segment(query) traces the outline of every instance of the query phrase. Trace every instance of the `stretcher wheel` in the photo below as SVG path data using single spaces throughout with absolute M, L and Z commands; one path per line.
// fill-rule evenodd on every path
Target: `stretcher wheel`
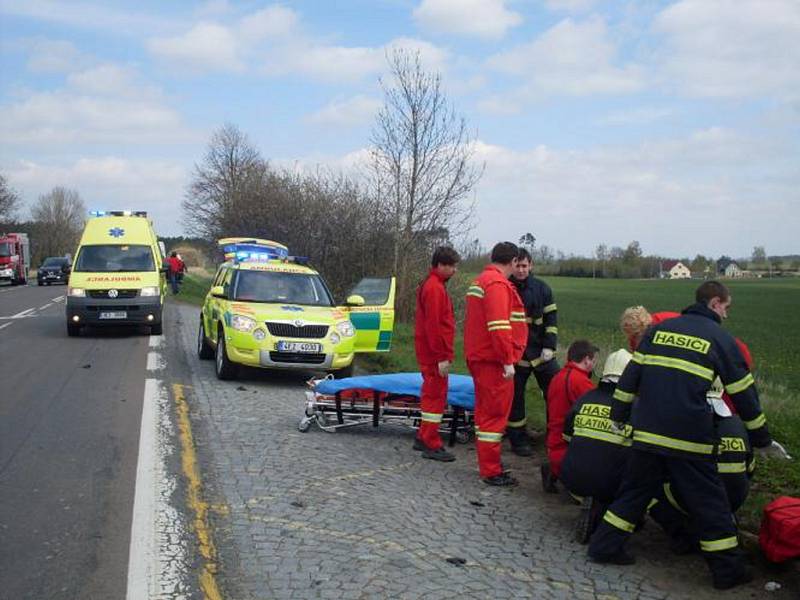
M 305 433 L 309 431 L 311 424 L 311 423 L 310 419 L 304 418 L 299 421 L 298 426 L 298 431 L 302 433 Z
M 472 434 L 471 431 L 458 430 L 456 433 L 456 439 L 457 443 L 462 444 L 466 444 L 470 442 L 472 438 Z

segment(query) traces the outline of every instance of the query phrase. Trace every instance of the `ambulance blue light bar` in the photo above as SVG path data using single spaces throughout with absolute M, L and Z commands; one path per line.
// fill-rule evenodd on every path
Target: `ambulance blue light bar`
M 147 217 L 147 212 L 145 211 L 116 210 L 111 211 L 99 210 L 94 210 L 89 212 L 90 215 L 94 217 L 111 216 L 126 216 Z
M 288 258 L 289 253 L 287 247 L 282 244 L 268 240 L 257 239 L 253 238 L 224 238 L 217 241 L 224 254 L 225 260 L 235 260 L 240 262 L 251 261 L 255 261 L 282 260 Z

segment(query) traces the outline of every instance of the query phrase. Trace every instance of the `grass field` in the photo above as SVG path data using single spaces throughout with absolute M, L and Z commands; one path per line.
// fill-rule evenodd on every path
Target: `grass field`
M 733 303 L 725 328 L 748 344 L 753 354 L 758 387 L 773 436 L 784 444 L 795 459 L 800 459 L 800 371 L 794 363 L 794 347 L 800 343 L 800 279 L 787 279 L 730 281 Z M 573 339 L 588 338 L 601 348 L 603 359 L 609 352 L 625 346 L 626 342 L 617 325 L 620 313 L 627 306 L 642 304 L 652 312 L 666 310 L 679 311 L 692 302 L 696 281 L 613 280 L 546 277 L 553 290 L 558 307 L 560 345 L 557 356 L 563 365 L 566 348 Z M 800 468 L 795 460 L 789 463 L 773 460 L 759 464 L 748 501 L 738 514 L 746 528 L 757 528 L 763 504 L 779 495 L 800 495 Z M 417 371 L 413 343 L 413 324 L 397 323 L 391 353 L 359 356 L 359 368 L 373 372 Z M 466 373 L 460 332 L 464 293 L 472 276 L 461 273 L 449 284 L 459 325 L 454 372 Z M 179 299 L 200 305 L 210 285 L 210 277 L 187 275 Z M 532 380 L 528 395 L 529 416 L 534 430 L 542 431 L 544 423 L 543 401 Z

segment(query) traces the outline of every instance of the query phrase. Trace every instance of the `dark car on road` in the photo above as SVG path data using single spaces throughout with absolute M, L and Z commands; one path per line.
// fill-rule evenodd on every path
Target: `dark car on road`
M 70 259 L 66 257 L 47 257 L 38 270 L 37 277 L 38 285 L 49 285 L 52 283 L 62 283 L 67 284 L 71 267 Z

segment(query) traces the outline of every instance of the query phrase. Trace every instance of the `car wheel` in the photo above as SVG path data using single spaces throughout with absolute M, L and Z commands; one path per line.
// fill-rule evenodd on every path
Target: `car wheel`
M 150 334 L 153 335 L 158 336 L 163 334 L 163 323 L 157 323 L 159 324 L 151 325 L 150 328 Z
M 225 334 L 222 326 L 220 326 L 217 341 L 215 362 L 217 378 L 221 380 L 229 380 L 235 378 L 237 370 L 237 366 L 228 359 L 225 341 Z
M 81 326 L 70 323 L 68 323 L 67 326 L 67 332 L 69 337 L 76 337 L 80 335 Z
M 37 286 L 42 286 L 43 284 L 44 283 L 40 280 L 39 279 L 37 283 L 39 285 Z
M 197 344 L 197 351 L 199 359 L 204 360 L 210 359 L 214 357 L 214 349 L 209 344 L 206 337 L 202 317 L 201 317 L 198 329 Z

